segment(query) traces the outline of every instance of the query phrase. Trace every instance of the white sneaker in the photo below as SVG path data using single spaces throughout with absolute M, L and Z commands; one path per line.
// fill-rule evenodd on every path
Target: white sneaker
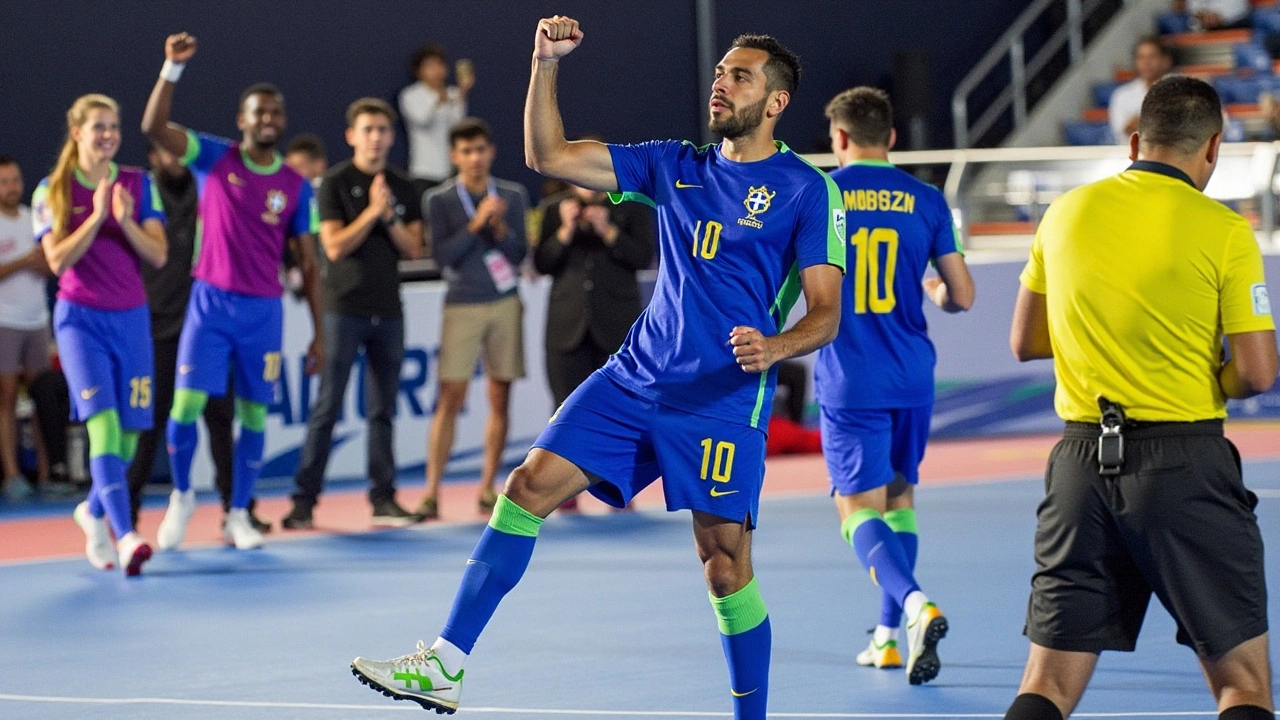
M 164 517 L 157 530 L 157 546 L 162 551 L 168 551 L 177 548 L 183 541 L 188 525 L 196 506 L 194 489 L 189 489 L 185 492 L 174 489 L 171 493 L 169 504 Z
M 152 550 L 150 546 L 142 536 L 136 532 L 130 532 L 117 543 L 118 554 L 125 569 L 126 576 L 137 576 L 141 574 L 141 566 L 152 557 Z
M 936 649 L 938 642 L 945 637 L 948 631 L 948 624 L 946 618 L 933 602 L 926 602 L 917 614 L 916 618 L 906 628 L 909 649 L 906 671 L 910 685 L 919 685 L 934 679 L 942 668 Z
M 254 527 L 249 517 L 247 509 L 231 509 L 227 514 L 225 523 L 223 527 L 223 535 L 227 543 L 232 544 L 239 550 L 257 549 L 263 545 L 265 539 L 262 533 Z
M 117 562 L 115 550 L 112 545 L 106 524 L 103 519 L 95 518 L 90 514 L 88 501 L 78 503 L 73 513 L 74 520 L 86 535 L 86 555 L 91 565 L 100 570 L 113 569 Z
M 351 662 L 352 673 L 361 683 L 386 696 L 398 700 L 410 700 L 417 703 L 425 709 L 435 710 L 438 714 L 452 714 L 457 710 L 465 670 L 459 670 L 455 676 L 450 676 L 439 657 L 420 640 L 417 645 L 417 652 L 387 661 L 376 661 L 358 657 Z
M 896 640 L 890 639 L 878 645 L 873 637 L 868 647 L 855 657 L 856 664 L 865 667 L 874 667 L 878 669 L 898 668 L 902 667 L 902 661 Z

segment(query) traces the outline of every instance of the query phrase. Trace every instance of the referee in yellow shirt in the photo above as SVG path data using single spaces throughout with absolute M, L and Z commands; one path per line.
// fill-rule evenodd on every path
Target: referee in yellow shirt
M 1177 641 L 1195 650 L 1223 720 L 1273 720 L 1262 541 L 1253 511 L 1258 498 L 1243 486 L 1237 453 L 1222 431 L 1226 398 L 1246 398 L 1270 389 L 1277 376 L 1277 347 L 1260 251 L 1248 221 L 1201 193 L 1215 169 L 1223 125 L 1220 100 L 1209 83 L 1186 77 L 1171 77 L 1154 84 L 1143 102 L 1137 134 L 1131 136 L 1131 165 L 1124 173 L 1071 191 L 1053 202 L 1040 226 L 1021 280 L 1010 344 L 1019 361 L 1052 357 L 1057 381 L 1055 407 L 1067 424 L 1063 439 L 1051 453 L 1035 542 L 1036 563 L 1025 631 L 1032 645 L 1020 691 L 1006 715 L 1006 720 L 1061 720 L 1072 711 L 1085 690 L 1101 650 L 1133 651 L 1152 592 L 1178 622 Z M 1221 354 L 1225 335 L 1230 359 Z

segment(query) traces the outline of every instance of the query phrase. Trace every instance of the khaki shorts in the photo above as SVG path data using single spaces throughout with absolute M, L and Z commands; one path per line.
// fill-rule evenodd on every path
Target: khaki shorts
M 511 381 L 525 377 L 523 338 L 523 306 L 517 294 L 487 303 L 463 304 L 445 304 L 443 311 L 442 333 L 438 372 L 441 381 L 466 381 L 472 377 L 483 347 L 486 376 L 494 380 Z
M 0 327 L 0 375 L 9 375 L 24 371 L 32 378 L 50 366 L 49 331 L 43 327 L 32 330 L 20 330 Z

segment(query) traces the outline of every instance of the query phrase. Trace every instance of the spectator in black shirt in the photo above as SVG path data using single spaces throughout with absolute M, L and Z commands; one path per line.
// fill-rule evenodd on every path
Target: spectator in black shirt
M 152 340 L 154 349 L 154 428 L 140 433 L 136 453 L 127 471 L 134 524 L 141 504 L 143 490 L 151 475 L 158 445 L 163 439 L 173 399 L 179 339 L 192 286 L 191 272 L 194 261 L 198 203 L 197 179 L 170 153 L 153 145 L 149 152 L 153 186 L 160 196 L 167 218 L 165 233 L 170 251 L 165 265 L 156 269 L 143 262 L 142 271 L 151 317 Z M 224 512 L 229 508 L 233 473 L 233 437 L 234 395 L 229 392 L 220 398 L 210 397 L 203 414 L 210 439 L 209 446 L 215 469 L 216 484 L 222 497 Z M 270 525 L 250 516 L 254 524 L 261 532 L 269 531 Z
M 401 257 L 416 258 L 421 250 L 422 227 L 421 213 L 411 181 L 402 172 L 387 166 L 387 156 L 395 138 L 396 113 L 388 104 L 376 98 L 363 98 L 352 103 L 347 112 L 346 139 L 353 149 L 353 158 L 334 167 L 323 178 L 317 197 L 321 222 L 320 241 L 329 265 L 324 280 L 326 358 L 318 397 L 310 417 L 291 510 L 281 523 L 290 530 L 313 527 L 313 509 L 321 492 L 335 425 L 358 350 L 365 350 L 368 472 L 374 526 L 404 526 L 417 520 L 396 503 L 392 421 L 404 350 L 404 331 L 397 264 Z
M 544 201 L 539 241 L 534 253 L 534 265 L 540 273 L 553 276 L 546 326 L 546 361 L 548 380 L 557 407 L 594 371 L 603 366 L 608 357 L 619 348 L 642 309 L 636 271 L 648 268 L 654 259 L 655 230 L 652 210 L 638 203 L 610 204 L 605 194 L 577 187 Z

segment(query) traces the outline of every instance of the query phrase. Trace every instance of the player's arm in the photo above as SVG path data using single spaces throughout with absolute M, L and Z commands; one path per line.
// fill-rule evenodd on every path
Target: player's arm
M 966 311 L 972 306 L 975 298 L 975 287 L 969 270 L 962 254 L 957 251 L 937 258 L 935 262 L 938 276 L 926 278 L 923 284 L 929 297 L 939 308 L 948 313 L 956 313 Z
M 173 95 L 177 76 L 181 74 L 181 68 L 196 52 L 196 38 L 186 33 L 168 36 L 165 46 L 166 64 L 153 89 L 143 114 L 142 131 L 153 142 L 179 158 L 184 158 L 188 151 L 188 136 L 186 128 L 170 121 Z
M 1019 290 L 1013 315 L 1010 340 L 1010 347 L 1016 359 L 1021 362 L 1039 359 L 1048 359 L 1053 357 L 1048 321 L 1046 296 L 1022 286 Z
M 593 141 L 567 142 L 557 99 L 557 76 L 560 59 L 579 46 L 584 36 L 576 20 L 561 15 L 539 21 L 536 33 L 531 78 L 524 114 L 525 156 L 527 166 L 540 174 L 564 180 L 573 184 L 601 191 L 614 192 L 619 190 L 610 151 L 605 144 Z
M 745 372 L 764 373 L 776 362 L 810 353 L 831 342 L 837 335 L 841 312 L 843 273 L 839 267 L 828 264 L 817 264 L 801 270 L 800 277 L 807 308 L 806 314 L 789 330 L 767 338 L 756 329 L 739 326 L 731 330 L 730 339 L 737 362 Z
M 318 259 L 316 252 L 316 239 L 312 233 L 304 233 L 289 238 L 289 247 L 297 261 L 303 277 L 303 289 L 313 321 L 314 332 L 312 341 L 308 349 L 305 373 L 313 376 L 322 369 L 325 360 L 324 345 L 324 331 L 320 273 Z
M 1280 358 L 1277 353 L 1275 331 L 1258 331 L 1226 335 L 1231 357 L 1222 367 L 1218 376 L 1219 383 L 1226 397 L 1237 399 L 1245 399 L 1268 391 L 1274 384 L 1280 371 Z
M 51 218 L 39 216 L 46 215 L 48 186 L 43 182 L 37 189 L 33 198 L 33 204 L 38 220 L 44 227 L 36 230 L 40 235 L 40 244 L 51 271 L 56 275 L 60 275 L 80 260 L 89 249 L 111 212 L 111 183 L 102 180 L 93 193 L 93 209 L 88 218 L 72 232 L 55 232 L 49 228 L 53 225 Z
M 116 183 L 112 191 L 112 213 L 130 245 L 139 256 L 154 267 L 160 268 L 167 260 L 167 241 L 165 236 L 163 222 L 157 217 L 144 215 L 140 223 L 134 220 L 134 205 L 136 201 L 122 184 Z M 145 185 L 143 191 L 150 191 Z

